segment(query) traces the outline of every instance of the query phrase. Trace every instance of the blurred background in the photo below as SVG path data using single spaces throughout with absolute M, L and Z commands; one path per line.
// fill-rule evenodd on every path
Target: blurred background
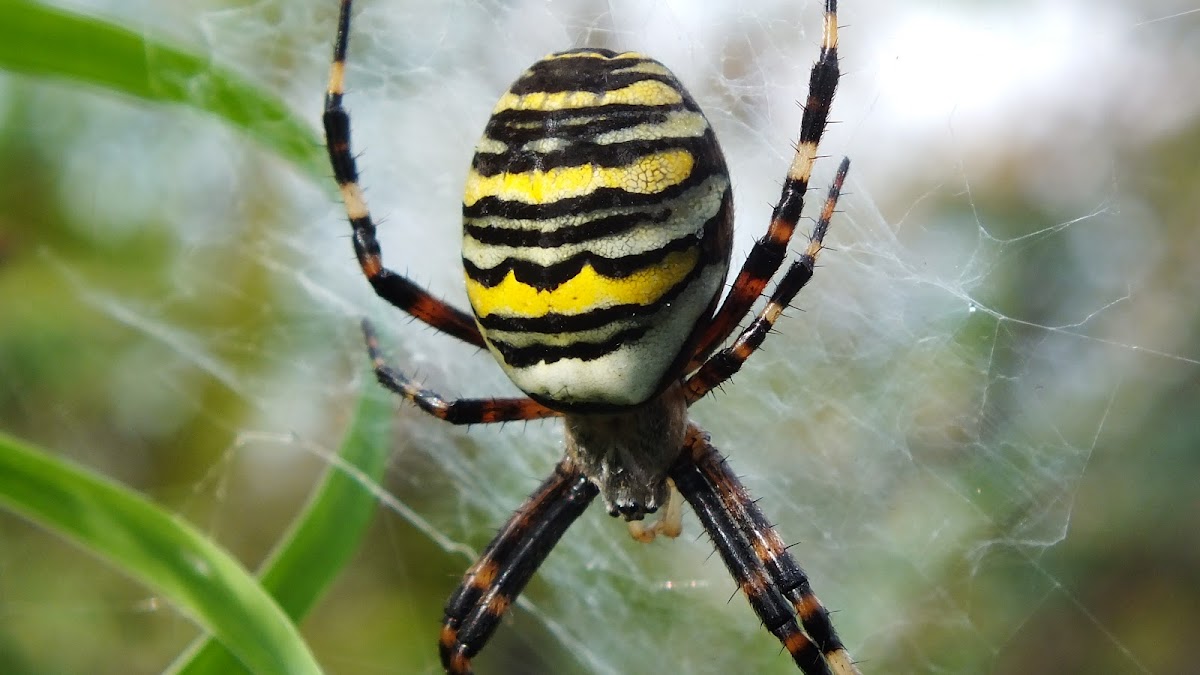
M 1192 673 L 1200 613 L 1200 190 L 1200 5 L 1177 0 L 950 2 L 844 1 L 840 10 L 843 78 L 814 185 L 823 189 L 840 155 L 852 157 L 851 178 L 817 275 L 765 348 L 725 390 L 693 408 L 790 544 L 865 673 Z M 513 390 L 486 354 L 452 343 L 373 297 L 355 264 L 331 179 L 320 183 L 188 105 L 155 105 L 76 84 L 0 73 L 0 428 L 132 486 L 198 526 L 253 569 L 282 534 L 338 446 L 355 400 L 371 387 L 357 320 L 372 317 L 394 362 L 448 396 L 512 395 Z M 821 2 L 754 0 L 730 3 L 540 0 L 431 3 L 359 0 L 352 31 L 347 97 L 363 179 L 389 264 L 464 307 L 458 252 L 460 188 L 473 146 L 495 100 L 528 63 L 548 52 L 583 45 L 646 51 L 673 68 L 707 112 L 729 157 L 739 211 L 735 266 L 764 228 L 789 157 L 820 36 Z M 364 549 L 302 627 L 328 673 L 434 673 L 441 606 L 478 550 L 560 456 L 561 434 L 554 422 L 459 430 L 397 404 L 394 451 L 380 511 Z M 795 672 L 741 598 L 689 512 L 681 539 L 640 546 L 598 508 L 574 526 L 476 664 L 482 673 Z M 134 673 L 159 671 L 197 635 L 194 625 L 99 561 L 22 520 L 0 513 L 0 671 L 11 673 Z M 201 55 L 274 93 L 317 130 L 337 7 L 332 0 L 195 1 L 187 3 L 76 2 L 63 5 Z

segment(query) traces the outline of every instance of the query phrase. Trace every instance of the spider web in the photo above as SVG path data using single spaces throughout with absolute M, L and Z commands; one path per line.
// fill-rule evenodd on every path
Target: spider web
M 1168 141 L 1188 138 L 1196 150 L 1200 95 L 1184 86 L 1200 61 L 1200 10 L 1173 3 L 896 4 L 861 1 L 841 6 L 843 78 L 813 185 L 823 192 L 839 155 L 852 157 L 851 177 L 817 274 L 762 350 L 728 386 L 692 409 L 784 536 L 865 672 L 1035 672 L 1054 662 L 1076 672 L 1183 672 L 1182 646 L 1198 625 L 1196 591 L 1183 570 L 1200 558 L 1200 547 L 1179 514 L 1195 513 L 1195 436 L 1185 412 L 1197 396 L 1196 240 L 1181 215 L 1189 201 L 1168 202 L 1179 168 Z M 34 87 L 32 142 L 58 152 L 56 198 L 92 242 L 129 242 L 146 223 L 170 230 L 169 263 L 154 287 L 130 287 L 49 242 L 43 260 L 95 326 L 127 335 L 95 389 L 110 400 L 97 420 L 65 403 L 63 428 L 37 437 L 156 495 L 255 565 L 338 447 L 347 409 L 369 382 L 357 322 L 372 318 L 393 363 L 447 396 L 516 395 L 490 357 L 412 322 L 371 294 L 351 255 L 343 213 L 325 185 L 314 185 L 216 125 L 186 115 Z M 494 100 L 526 65 L 546 52 L 582 45 L 644 50 L 671 67 L 705 109 L 728 156 L 737 202 L 736 266 L 765 227 L 790 155 L 820 28 L 820 2 L 746 1 L 700 11 L 683 2 L 360 2 L 354 19 L 347 94 L 363 181 L 389 265 L 465 308 L 458 251 L 460 190 L 465 167 Z M 393 469 L 378 491 L 385 510 L 366 550 L 304 627 L 328 672 L 437 672 L 435 643 L 441 604 L 477 551 L 559 458 L 562 434 L 555 422 L 455 430 L 398 404 Z M 681 539 L 639 546 L 596 507 L 571 528 L 477 662 L 480 672 L 795 672 L 746 604 L 689 512 Z M 37 624 L 96 634 L 77 662 L 35 661 L 31 673 L 105 663 L 110 672 L 155 671 L 191 636 L 190 625 L 108 574 L 59 552 L 46 564 L 36 532 L 24 531 L 0 559 L 29 589 L 7 585 L 1 640 L 27 652 L 38 644 Z M 109 9 L 154 37 L 178 39 L 263 82 L 317 124 L 336 4 L 314 1 Z M 130 624 L 154 629 L 154 648 L 131 638 Z M 158 447 L 152 439 L 181 437 L 195 447 Z M 1138 583 L 1153 568 L 1165 582 Z

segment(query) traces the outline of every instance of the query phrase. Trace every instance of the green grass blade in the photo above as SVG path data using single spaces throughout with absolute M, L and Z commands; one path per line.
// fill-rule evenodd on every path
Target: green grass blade
M 104 20 L 76 14 L 24 0 L 0 1 L 0 68 L 34 76 L 63 78 L 85 82 L 111 91 L 155 102 L 179 104 L 213 115 L 295 165 L 317 181 L 327 181 L 329 170 L 322 143 L 310 125 L 295 117 L 283 102 L 268 94 L 266 90 L 200 56 L 193 55 Z
M 0 432 L 0 505 L 61 535 L 114 564 L 122 572 L 147 585 L 220 639 L 250 671 L 260 673 L 320 673 L 320 669 L 289 618 L 238 562 L 180 518 L 166 512 L 134 492 L 92 472 L 63 461 Z
M 176 521 L 120 487 L 8 439 L 0 438 L 0 502 L 112 561 L 126 573 L 158 589 L 215 636 L 182 656 L 173 668 L 189 673 L 226 673 L 238 668 L 256 672 L 314 672 L 317 666 L 282 613 L 297 620 L 305 615 L 355 552 L 377 504 L 367 485 L 380 482 L 386 461 L 384 424 L 391 420 L 391 404 L 377 397 L 364 397 L 337 461 L 290 532 L 264 567 L 260 589 L 218 547 L 185 527 L 171 533 L 164 523 Z M 0 3 L 0 68 L 36 77 L 61 78 L 156 103 L 175 104 L 210 114 L 297 166 L 314 179 L 325 181 L 329 171 L 320 138 L 285 105 L 258 86 L 197 56 L 100 18 L 85 16 L 23 0 Z M 272 620 L 287 626 L 288 635 L 270 635 Z M 190 560 L 211 571 L 206 576 L 183 563 Z M 272 654 L 297 650 L 286 664 Z M 262 589 L 274 596 L 278 606 L 262 597 Z M 255 613 L 262 625 L 244 625 Z
M 388 459 L 387 430 L 393 418 L 393 401 L 377 391 L 363 396 L 339 453 L 340 460 L 330 466 L 323 481 L 314 493 L 308 505 L 294 523 L 292 529 L 264 565 L 261 583 L 293 620 L 299 622 L 357 550 L 377 505 L 376 496 L 367 488 L 382 480 Z M 169 671 L 189 675 L 223 675 L 234 672 L 239 664 L 220 642 L 210 639 L 186 652 Z

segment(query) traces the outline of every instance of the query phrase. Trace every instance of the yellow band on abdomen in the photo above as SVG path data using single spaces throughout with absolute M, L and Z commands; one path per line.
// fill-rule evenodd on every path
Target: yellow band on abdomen
M 669 254 L 659 263 L 645 267 L 624 278 L 611 278 L 600 275 L 590 264 L 585 264 L 577 275 L 552 290 L 541 290 L 517 280 L 511 271 L 497 286 L 489 287 L 467 278 L 467 292 L 476 315 L 482 318 L 494 314 L 512 317 L 535 318 L 552 314 L 576 315 L 596 309 L 620 305 L 648 305 L 656 301 L 686 278 L 699 261 L 699 250 L 694 248 Z
M 569 198 L 585 196 L 601 188 L 617 188 L 633 194 L 656 194 L 681 183 L 691 175 L 695 160 L 690 152 L 680 149 L 642 155 L 631 164 L 617 167 L 603 167 L 591 164 L 517 173 L 503 173 L 492 176 L 482 176 L 472 169 L 468 175 L 463 202 L 468 208 L 484 197 L 494 197 L 507 201 L 529 204 L 546 204 Z

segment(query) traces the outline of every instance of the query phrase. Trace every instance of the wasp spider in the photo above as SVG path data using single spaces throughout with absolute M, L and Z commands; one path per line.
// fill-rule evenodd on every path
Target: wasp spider
M 384 362 L 370 324 L 362 324 L 379 383 L 442 420 L 465 425 L 562 416 L 566 430 L 566 456 L 488 545 L 447 604 L 439 643 L 442 662 L 448 673 L 471 673 L 471 659 L 484 647 L 501 617 L 569 526 L 597 496 L 640 540 L 679 535 L 680 493 L 693 509 L 756 613 L 805 674 L 858 672 L 804 573 L 703 430 L 688 420 L 687 408 L 738 371 L 811 275 L 848 169 L 842 160 L 805 249 L 787 268 L 762 311 L 722 349 L 786 259 L 838 79 L 836 0 L 826 0 L 822 46 L 811 76 L 796 152 L 767 232 L 754 246 L 723 302 L 719 301 L 730 263 L 733 212 L 730 176 L 712 129 L 696 103 L 667 67 L 642 55 L 587 48 L 553 54 L 533 64 L 498 101 L 471 162 L 463 202 L 463 260 L 472 316 L 437 299 L 415 283 L 383 266 L 375 229 L 359 188 L 343 96 L 351 1 L 343 0 L 323 118 L 329 154 L 353 231 L 354 248 L 363 272 L 379 296 L 443 333 L 488 350 L 527 398 L 448 400 L 420 386 Z M 664 516 L 652 526 L 641 521 L 662 507 Z

